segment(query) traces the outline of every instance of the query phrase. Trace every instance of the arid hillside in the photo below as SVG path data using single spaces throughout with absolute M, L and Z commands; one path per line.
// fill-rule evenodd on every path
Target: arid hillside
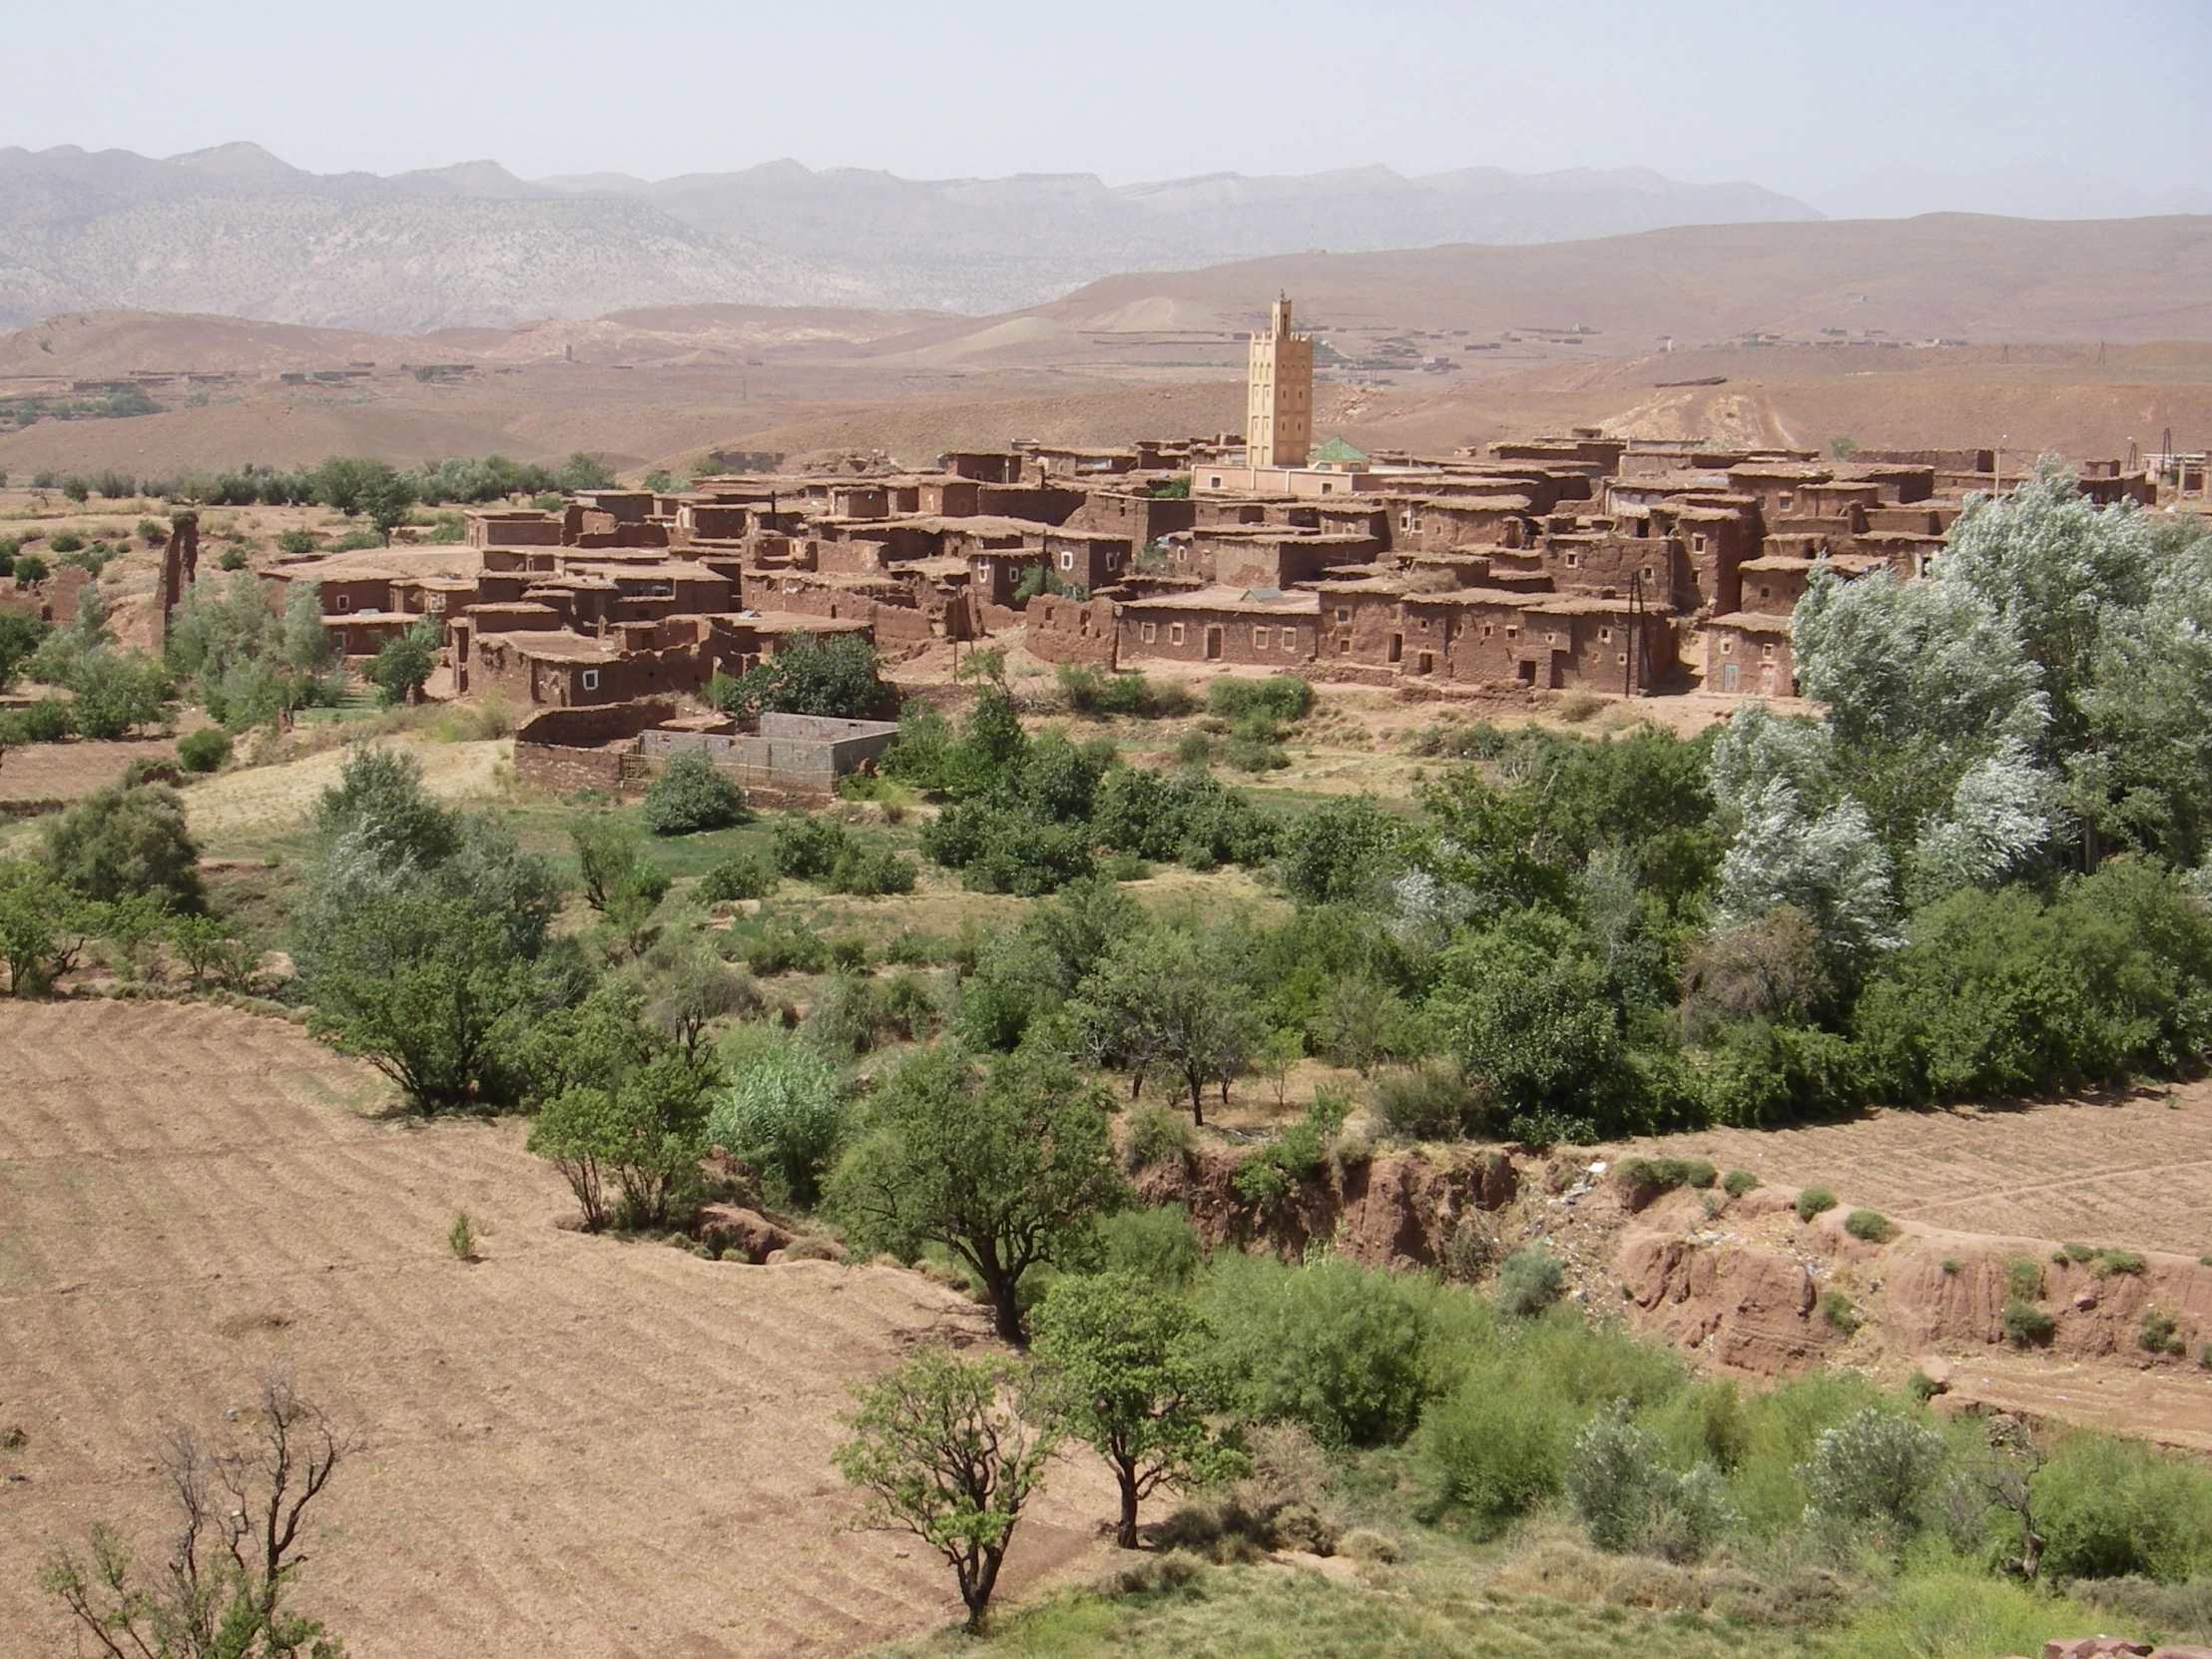
M 67 1636 L 33 1584 L 48 1550 L 104 1517 L 127 1523 L 152 1547 L 167 1524 L 154 1455 L 164 1423 L 217 1427 L 267 1374 L 285 1372 L 360 1441 L 331 1486 L 297 1599 L 365 1659 L 426 1656 L 777 1656 L 831 1653 L 943 1623 L 958 1606 L 941 1563 L 887 1536 L 839 1534 L 851 1502 L 829 1462 L 848 1380 L 877 1373 L 923 1338 L 984 1341 L 988 1322 L 969 1302 L 902 1270 L 808 1262 L 753 1268 L 563 1230 L 573 1202 L 550 1168 L 522 1151 L 520 1123 L 424 1125 L 381 1116 L 383 1083 L 280 1021 L 207 1006 L 10 1002 L 0 1009 L 0 1425 L 22 1433 L 0 1456 L 0 1654 L 15 1659 L 66 1651 Z M 1110 1483 L 1071 1463 L 1013 1552 L 1023 1576 L 1089 1543 L 1094 1515 L 1110 1514 Z M 466 1208 L 482 1234 L 481 1261 L 456 1261 L 443 1241 L 454 1211 Z

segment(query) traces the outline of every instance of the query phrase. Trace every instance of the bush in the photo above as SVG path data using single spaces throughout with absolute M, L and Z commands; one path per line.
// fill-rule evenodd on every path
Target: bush
M 1856 1334 L 1862 1323 L 1860 1314 L 1848 1295 L 1840 1289 L 1833 1288 L 1824 1292 L 1819 1299 L 1818 1311 L 1823 1320 L 1833 1329 L 1847 1338 Z
M 845 1135 L 846 1112 L 833 1069 L 808 1044 L 781 1032 L 762 1031 L 736 1066 L 732 1082 L 710 1110 L 706 1138 L 740 1156 L 762 1173 L 774 1199 L 808 1209 L 819 1203 L 822 1176 Z
M 1247 1413 L 1260 1420 L 1298 1423 L 1329 1447 L 1394 1444 L 1409 1432 L 1434 1384 L 1425 1353 L 1430 1321 L 1418 1288 L 1384 1271 L 1364 1269 L 1344 1258 L 1331 1257 L 1297 1268 L 1242 1255 L 1220 1258 L 1200 1296 Z
M 13 575 L 19 587 L 26 587 L 45 581 L 51 573 L 48 563 L 37 554 L 19 554 L 13 563 Z
M 779 915 L 765 917 L 759 930 L 735 940 L 735 950 L 753 972 L 767 978 L 791 972 L 814 973 L 823 971 L 830 965 L 830 943 L 803 920 Z
M 177 910 L 197 911 L 202 905 L 202 887 L 197 868 L 198 849 L 187 829 L 182 799 L 174 789 L 161 785 L 133 787 L 119 784 L 102 789 L 45 827 L 44 855 L 55 876 L 85 898 L 108 903 L 156 893 Z
M 1861 1208 L 1850 1213 L 1843 1224 L 1846 1232 L 1863 1242 L 1879 1245 L 1886 1244 L 1895 1238 L 1901 1230 L 1897 1225 L 1875 1210 Z
M 1430 1405 L 1421 1417 L 1418 1451 L 1440 1506 L 1466 1515 L 1479 1535 L 1489 1535 L 1551 1497 L 1558 1489 L 1572 1429 L 1564 1404 L 1487 1370 L 1469 1375 L 1449 1396 Z
M 1056 670 L 1057 687 L 1063 704 L 1071 713 L 1102 720 L 1123 716 L 1145 719 L 1171 718 L 1189 712 L 1193 702 L 1180 684 L 1156 684 L 1139 671 L 1104 673 L 1087 665 L 1060 663 Z
M 2100 1279 L 2116 1275 L 2141 1276 L 2146 1270 L 2146 1259 L 2140 1253 L 2108 1247 L 2097 1250 L 2089 1259 L 2088 1264 L 2092 1275 Z
M 778 883 L 777 873 L 768 860 L 758 855 L 740 853 L 732 855 L 714 866 L 700 880 L 697 890 L 701 900 L 709 904 L 730 903 L 747 899 L 765 898 L 774 891 Z
M 2003 1275 L 2008 1296 L 2017 1301 L 2032 1303 L 2040 1299 L 2044 1293 L 2044 1278 L 2041 1266 L 2029 1258 L 2012 1258 L 2003 1263 Z
M 1380 1073 L 1375 1086 L 1376 1111 L 1386 1133 L 1414 1140 L 1445 1140 L 1462 1136 L 1478 1105 L 1466 1082 L 1447 1067 L 1424 1066 Z
M 1701 1190 L 1711 1188 L 1717 1180 L 1717 1171 L 1711 1163 L 1702 1159 L 1630 1157 L 1619 1162 L 1614 1172 L 1630 1208 L 1639 1211 L 1666 1192 L 1686 1186 Z
M 1657 1438 L 1631 1421 L 1625 1401 L 1594 1415 L 1576 1438 L 1563 1472 L 1563 1484 L 1598 1548 L 1613 1552 L 1639 1547 L 1681 1561 L 1703 1556 L 1734 1518 L 1724 1502 L 1719 1475 L 1706 1463 L 1680 1474 L 1664 1465 Z
M 280 532 L 277 538 L 277 546 L 280 552 L 291 557 L 301 557 L 314 551 L 315 541 L 311 533 L 303 529 L 294 528 Z
M 1752 1172 L 1740 1169 L 1728 1171 L 1721 1181 L 1722 1188 L 1731 1198 L 1741 1198 L 1760 1186 L 1759 1178 Z
M 1560 1299 L 1566 1285 L 1565 1265 L 1541 1246 L 1525 1246 L 1508 1254 L 1501 1265 L 1494 1294 L 1500 1311 L 1514 1317 L 1529 1317 Z
M 1887 1531 L 1894 1543 L 1916 1534 L 1925 1520 L 1925 1507 L 1944 1463 L 1944 1443 L 1939 1432 L 1911 1417 L 1870 1405 L 1821 1434 L 1811 1459 L 1796 1471 L 1807 1492 L 1809 1510 L 1826 1520 L 1845 1526 L 1877 1526 Z
M 49 551 L 57 555 L 63 555 L 75 553 L 85 549 L 84 539 L 73 532 L 64 531 L 53 535 L 48 542 Z
M 2179 1356 L 2185 1352 L 2185 1345 L 2178 1335 L 2178 1322 L 2170 1315 L 2153 1309 L 2144 1311 L 2137 1334 L 2138 1348 L 2153 1354 Z
M 1150 1283 L 1181 1288 L 1191 1285 L 1204 1265 L 1204 1252 L 1183 1205 L 1168 1205 L 1134 1208 L 1101 1218 L 1097 1228 L 1101 1262 L 1106 1271 L 1130 1273 Z
M 1802 1189 L 1792 1206 L 1802 1221 L 1809 1222 L 1817 1216 L 1835 1208 L 1839 1202 L 1835 1194 L 1825 1186 L 1814 1185 Z
M 21 742 L 46 743 L 59 742 L 68 736 L 73 728 L 71 706 L 67 701 L 54 697 L 47 697 L 24 707 L 17 715 L 21 731 Z
M 1182 1167 L 1188 1164 L 1192 1150 L 1192 1129 L 1180 1114 L 1167 1112 L 1158 1107 L 1141 1105 L 1131 1109 L 1124 1117 L 1118 1152 L 1123 1169 L 1132 1174 L 1154 1167 Z
M 233 742 L 229 734 L 219 727 L 210 727 L 186 735 L 178 741 L 177 752 L 180 765 L 188 772 L 203 774 L 219 771 L 232 758 Z
M 1275 721 L 1294 722 L 1304 718 L 1314 706 L 1313 686 L 1300 676 L 1284 675 L 1265 679 L 1217 678 L 1208 685 L 1207 706 L 1214 715 L 1233 721 L 1256 715 Z
M 747 817 L 741 791 L 701 755 L 677 755 L 647 789 L 641 812 L 642 823 L 657 835 L 677 835 L 724 828 L 741 822 Z
M 2048 1343 L 2054 1335 L 2056 1322 L 2051 1315 L 2027 1301 L 2015 1298 L 2007 1301 L 2001 1312 L 2000 1321 L 2006 1340 L 2015 1348 L 2039 1347 Z
M 2212 1473 L 2189 1457 L 2169 1455 L 2140 1440 L 2076 1430 L 2061 1436 L 2035 1482 L 2037 1526 L 2047 1537 L 2043 1568 L 2054 1577 L 2105 1578 L 2136 1575 L 2177 1585 L 2212 1571 Z

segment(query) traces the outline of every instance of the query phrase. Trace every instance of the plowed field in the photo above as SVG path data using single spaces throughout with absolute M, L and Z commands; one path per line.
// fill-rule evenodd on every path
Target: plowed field
M 418 1126 L 382 1117 L 381 1082 L 278 1021 L 206 1006 L 0 1003 L 0 1427 L 20 1425 L 28 1444 L 0 1454 L 0 1656 L 68 1651 L 32 1580 L 47 1548 L 103 1516 L 129 1522 L 151 1549 L 166 1529 L 151 1450 L 164 1419 L 207 1427 L 280 1369 L 363 1440 L 331 1486 L 299 1598 L 364 1658 L 824 1654 L 956 1616 L 949 1572 L 908 1540 L 836 1530 L 850 1503 L 828 1461 L 848 1380 L 878 1372 L 923 1337 L 985 1341 L 985 1324 L 967 1302 L 903 1271 L 807 1263 L 752 1269 L 563 1231 L 568 1195 L 511 1124 Z M 1010 1568 L 1017 1583 L 1086 1546 L 1112 1502 L 1101 1473 L 1063 1463 Z M 482 1261 L 455 1261 L 443 1234 L 462 1207 L 480 1224 Z
M 1877 1111 L 1849 1121 L 1764 1131 L 1721 1130 L 1637 1143 L 1637 1150 L 1706 1156 L 1722 1169 L 1748 1168 L 1769 1184 L 1828 1185 L 1847 1206 L 1869 1205 L 1901 1219 L 1961 1231 L 2171 1251 L 2193 1257 L 2212 1250 L 2212 1082 L 2179 1086 L 2168 1095 L 2145 1093 L 2108 1100 L 1936 1111 Z

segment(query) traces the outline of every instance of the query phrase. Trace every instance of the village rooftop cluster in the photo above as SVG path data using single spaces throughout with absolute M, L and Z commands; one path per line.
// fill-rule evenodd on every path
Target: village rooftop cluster
M 1438 457 L 1364 454 L 1342 441 L 1312 444 L 1312 349 L 1283 299 L 1250 343 L 1247 433 L 1089 449 L 1020 441 L 1003 450 L 950 452 L 923 473 L 703 476 L 687 490 L 601 489 L 577 493 L 558 511 L 473 511 L 461 544 L 328 555 L 276 566 L 276 581 L 314 583 L 326 624 L 357 659 L 428 617 L 438 621 L 454 696 L 502 692 L 535 710 L 600 711 L 570 741 L 634 740 L 717 674 L 740 675 L 802 636 L 861 634 L 891 663 L 941 642 L 984 642 L 1017 630 L 1035 658 L 1108 667 L 1246 665 L 1374 685 L 1787 697 L 1793 690 L 1788 618 L 1818 564 L 1848 578 L 1886 567 L 1909 579 L 1925 574 L 1967 495 L 2007 484 L 1991 449 L 1820 455 L 1623 439 L 1591 428 Z M 2105 460 L 2081 466 L 2081 488 L 2095 500 L 2157 500 L 2158 478 Z

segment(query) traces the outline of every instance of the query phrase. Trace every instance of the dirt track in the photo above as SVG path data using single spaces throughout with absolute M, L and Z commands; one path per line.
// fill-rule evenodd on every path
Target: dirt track
M 905 1272 L 805 1263 L 756 1270 L 564 1232 L 567 1193 L 510 1124 L 419 1127 L 369 1116 L 385 1097 L 373 1073 L 332 1056 L 282 1022 L 202 1005 L 0 1004 L 0 1426 L 21 1425 L 29 1444 L 0 1458 L 0 1656 L 68 1651 L 32 1580 L 48 1546 L 103 1516 L 129 1520 L 150 1543 L 162 1516 L 150 1449 L 164 1418 L 207 1426 L 279 1368 L 365 1440 L 333 1484 L 299 1605 L 327 1619 L 358 1657 L 828 1654 L 956 1615 L 948 1571 L 903 1539 L 836 1532 L 849 1501 L 828 1461 L 847 1379 L 876 1372 L 922 1337 L 979 1341 L 987 1328 L 970 1304 Z M 1086 1547 L 1112 1504 L 1102 1473 L 1066 1463 L 1015 1552 L 1015 1583 Z M 483 1230 L 482 1262 L 458 1263 L 442 1242 L 453 1211 L 465 1207 Z

